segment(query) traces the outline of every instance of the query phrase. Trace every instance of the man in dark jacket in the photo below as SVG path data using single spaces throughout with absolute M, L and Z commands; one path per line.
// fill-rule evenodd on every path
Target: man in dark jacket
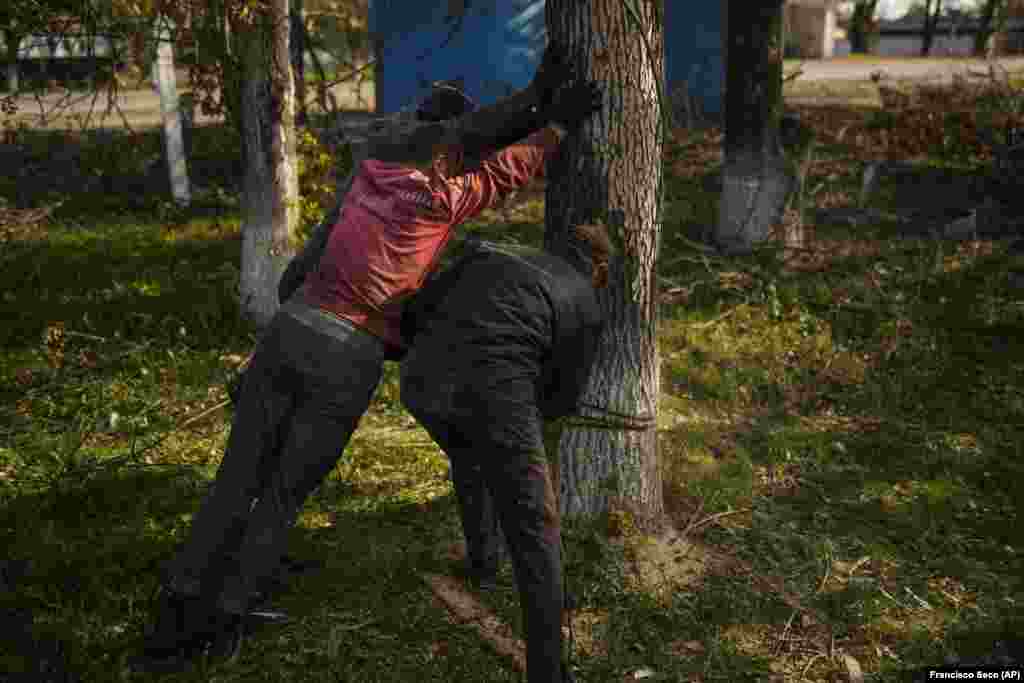
M 510 551 L 526 624 L 528 683 L 562 683 L 561 620 L 563 602 L 560 551 L 560 522 L 543 443 L 541 422 L 573 414 L 590 372 L 604 320 L 595 292 L 606 285 L 611 245 L 603 226 L 578 226 L 564 249 L 558 254 L 520 247 L 478 243 L 454 266 L 422 290 L 403 318 L 403 333 L 414 338 L 401 372 L 402 401 L 448 455 L 467 548 L 467 570 L 472 578 L 487 582 L 498 570 L 500 524 Z
M 211 653 L 230 660 L 238 654 L 245 614 L 280 565 L 287 536 L 305 500 L 335 466 L 379 384 L 384 360 L 400 358 L 405 350 L 399 332 L 402 302 L 421 287 L 457 226 L 540 174 L 566 132 L 599 107 L 600 91 L 594 83 L 569 84 L 551 47 L 529 87 L 497 104 L 445 122 L 444 103 L 423 108 L 410 129 L 377 135 L 352 173 L 339 206 L 289 272 L 284 303 L 261 338 L 242 383 L 227 447 L 215 480 L 193 520 L 186 540 L 167 566 L 152 631 L 132 668 L 151 671 L 181 669 L 198 654 Z

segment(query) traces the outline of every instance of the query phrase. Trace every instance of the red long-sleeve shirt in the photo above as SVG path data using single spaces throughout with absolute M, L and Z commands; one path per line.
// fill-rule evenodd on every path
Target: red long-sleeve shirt
M 346 319 L 378 337 L 394 349 L 403 349 L 399 331 L 402 301 L 421 287 L 427 275 L 433 270 L 455 227 L 476 215 L 543 172 L 545 162 L 557 149 L 558 139 L 555 131 L 544 129 L 484 160 L 476 170 L 448 178 L 427 174 L 409 166 L 369 159 L 361 163 L 317 269 L 309 274 L 300 293 L 308 303 Z

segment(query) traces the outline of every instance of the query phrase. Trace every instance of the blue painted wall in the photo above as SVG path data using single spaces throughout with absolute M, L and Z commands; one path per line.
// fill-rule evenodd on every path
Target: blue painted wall
M 681 0 L 665 0 L 665 59 L 667 84 L 670 92 L 681 83 L 686 82 L 691 96 L 696 97 L 704 112 L 711 115 L 720 116 L 723 109 L 724 85 L 724 64 L 723 39 L 725 28 L 725 20 L 722 7 L 726 2 L 696 2 Z
M 381 65 L 376 86 L 377 108 L 380 113 L 392 113 L 413 105 L 428 93 L 430 81 L 463 78 L 467 93 L 479 103 L 488 103 L 528 83 L 542 55 L 545 41 L 544 0 L 464 0 L 455 3 L 437 0 L 370 0 L 370 30 L 377 38 Z M 674 84 L 687 79 L 691 93 L 699 97 L 706 113 L 720 112 L 723 87 L 722 33 L 723 18 L 719 2 L 686 2 L 682 0 L 665 0 L 666 70 L 670 93 Z M 461 30 L 452 33 L 453 20 L 448 15 L 450 5 L 466 6 Z
M 544 0 L 465 0 L 466 7 L 460 30 L 452 34 L 452 20 L 448 16 L 449 5 L 454 3 L 425 0 L 370 0 L 370 31 L 378 39 L 377 50 L 381 64 L 376 85 L 377 111 L 383 113 L 392 113 L 412 106 L 428 93 L 431 81 L 463 78 L 467 94 L 478 102 L 488 103 L 528 84 L 542 56 L 545 38 Z

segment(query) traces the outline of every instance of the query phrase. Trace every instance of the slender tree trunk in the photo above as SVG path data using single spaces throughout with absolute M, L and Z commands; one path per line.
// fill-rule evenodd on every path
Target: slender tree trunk
M 155 81 L 159 91 L 165 156 L 167 162 L 171 192 L 176 203 L 187 206 L 190 202 L 190 187 L 188 173 L 188 162 L 184 139 L 181 108 L 177 88 L 171 29 L 168 17 L 162 16 L 157 18 L 154 28 L 154 39 L 156 43 L 156 56 L 153 72 Z
M 19 33 L 9 30 L 5 30 L 4 35 L 6 47 L 6 70 L 7 90 L 8 94 L 17 92 L 20 86 L 19 79 L 18 46 L 19 47 L 22 37 Z
M 291 72 L 289 0 L 272 0 L 267 13 L 258 17 L 255 26 L 246 36 L 237 35 L 237 46 L 244 51 L 246 70 L 242 108 L 242 132 L 245 166 L 240 292 L 242 313 L 259 327 L 265 327 L 278 309 L 277 286 L 281 274 L 294 252 L 292 236 L 297 222 L 297 183 L 294 116 L 295 106 L 294 83 Z
M 876 28 L 874 21 L 878 0 L 856 0 L 853 14 L 850 21 L 849 38 L 852 52 L 859 54 L 868 54 L 871 50 Z
M 291 0 L 290 28 L 291 32 L 290 38 L 291 42 L 290 46 L 292 66 L 295 84 L 295 95 L 297 104 L 296 119 L 297 125 L 302 126 L 306 125 L 307 117 L 306 87 L 304 65 L 305 42 L 304 19 L 304 0 Z
M 713 240 L 725 253 L 743 253 L 770 239 L 783 214 L 795 181 L 779 139 L 779 126 L 782 115 L 782 42 L 783 0 L 771 0 L 757 4 L 744 0 L 729 0 L 726 32 L 728 36 L 723 177 L 723 188 L 719 209 L 719 218 Z
M 925 0 L 924 25 L 922 37 L 921 56 L 929 56 L 934 40 L 936 29 L 942 10 L 942 0 Z
M 546 245 L 550 248 L 566 238 L 570 225 L 604 219 L 622 253 L 612 268 L 609 287 L 600 295 L 609 320 L 583 402 L 603 410 L 581 409 L 584 415 L 602 418 L 605 410 L 651 420 L 642 429 L 623 431 L 572 427 L 564 429 L 559 441 L 560 507 L 563 514 L 591 517 L 622 507 L 641 517 L 657 519 L 663 511 L 662 486 L 654 422 L 659 392 L 659 362 L 656 344 L 657 306 L 655 269 L 662 221 L 662 136 L 660 91 L 663 79 L 663 30 L 657 2 L 645 0 L 630 3 L 641 15 L 635 18 L 622 0 L 547 0 L 546 17 L 549 38 L 566 46 L 583 74 L 600 82 L 606 93 L 606 106 L 562 145 L 560 156 L 551 163 L 546 198 Z
M 1007 0 L 986 0 L 981 12 L 979 19 L 978 29 L 974 37 L 973 54 L 978 57 L 987 57 L 992 56 L 995 35 L 1002 31 L 1005 24 L 1007 14 L 1006 10 Z

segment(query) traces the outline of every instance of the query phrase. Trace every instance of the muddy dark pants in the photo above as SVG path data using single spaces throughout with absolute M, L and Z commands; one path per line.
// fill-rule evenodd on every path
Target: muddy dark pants
M 560 522 L 540 434 L 541 422 L 536 410 L 488 401 L 477 401 L 473 415 L 437 414 L 438 403 L 445 403 L 447 387 L 421 382 L 403 373 L 402 401 L 448 455 L 470 562 L 478 567 L 496 561 L 500 541 L 495 520 L 500 523 L 511 557 L 525 621 L 529 683 L 562 683 L 562 644 L 561 623 L 563 599 L 560 548 Z
M 286 305 L 275 317 L 259 345 L 246 375 L 224 457 L 213 483 L 193 521 L 185 545 L 166 568 L 170 588 L 188 595 L 206 595 L 225 612 L 245 613 L 251 595 L 265 589 L 286 549 L 287 537 L 306 498 L 334 468 L 371 399 L 380 380 L 385 349 L 376 338 L 340 320 L 305 306 Z

